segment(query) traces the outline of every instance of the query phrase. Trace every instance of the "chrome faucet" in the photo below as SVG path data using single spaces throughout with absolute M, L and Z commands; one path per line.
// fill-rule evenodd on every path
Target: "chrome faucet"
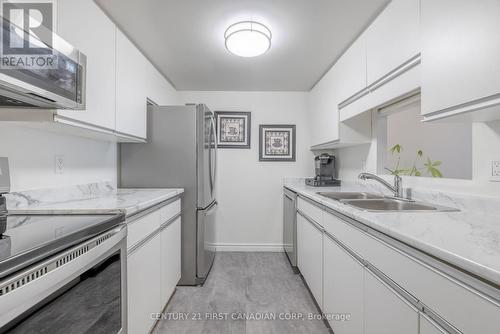
M 402 179 L 399 175 L 394 175 L 394 186 L 393 186 L 383 179 L 375 174 L 363 172 L 359 174 L 358 178 L 362 180 L 373 180 L 377 181 L 386 187 L 394 193 L 394 197 L 396 198 L 403 199 L 408 199 L 404 196 L 404 192 L 402 184 Z

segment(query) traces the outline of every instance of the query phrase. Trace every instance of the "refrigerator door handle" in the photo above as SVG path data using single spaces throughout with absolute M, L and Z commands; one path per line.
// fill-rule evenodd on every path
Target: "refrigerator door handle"
M 213 198 L 213 188 L 212 169 L 213 169 L 212 162 L 212 146 L 213 128 L 213 124 L 211 116 L 210 119 L 210 130 L 208 140 L 208 155 L 209 171 L 208 169 L 209 177 L 210 193 Z
M 211 122 L 212 120 L 212 126 L 214 137 L 214 157 L 213 176 L 213 193 L 215 193 L 216 186 L 217 172 L 217 149 L 218 151 L 217 144 L 217 131 L 215 119 L 212 115 Z
M 218 206 L 218 204 L 219 203 L 215 202 L 208 208 L 204 210 L 207 210 L 204 213 L 205 216 L 209 216 L 213 214 L 216 210 Z

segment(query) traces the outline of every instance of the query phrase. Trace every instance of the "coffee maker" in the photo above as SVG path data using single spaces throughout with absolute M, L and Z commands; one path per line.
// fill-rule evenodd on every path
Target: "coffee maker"
M 322 153 L 324 154 L 319 155 L 314 158 L 315 166 L 315 178 L 307 178 L 305 181 L 306 185 L 313 186 L 341 186 L 341 181 L 335 178 L 336 172 L 335 160 L 335 156 L 326 153 Z

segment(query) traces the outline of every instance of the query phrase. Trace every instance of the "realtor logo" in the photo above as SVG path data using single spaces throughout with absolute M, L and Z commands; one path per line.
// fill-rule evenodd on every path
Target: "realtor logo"
M 2 32 L 1 36 L 2 40 L 0 54 L 0 68 L 5 69 L 52 69 L 57 68 L 57 56 L 52 54 L 53 36 L 54 10 L 52 2 L 37 2 L 13 1 L 1 0 L 2 17 Z

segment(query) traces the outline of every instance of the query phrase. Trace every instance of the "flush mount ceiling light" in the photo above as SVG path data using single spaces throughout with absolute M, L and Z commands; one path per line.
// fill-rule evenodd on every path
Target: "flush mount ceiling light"
M 271 39 L 272 35 L 270 30 L 263 24 L 253 21 L 241 21 L 243 22 L 238 22 L 231 25 L 227 28 L 224 35 L 225 39 L 225 45 L 228 51 L 240 57 L 255 57 L 263 54 L 269 50 L 271 45 Z

